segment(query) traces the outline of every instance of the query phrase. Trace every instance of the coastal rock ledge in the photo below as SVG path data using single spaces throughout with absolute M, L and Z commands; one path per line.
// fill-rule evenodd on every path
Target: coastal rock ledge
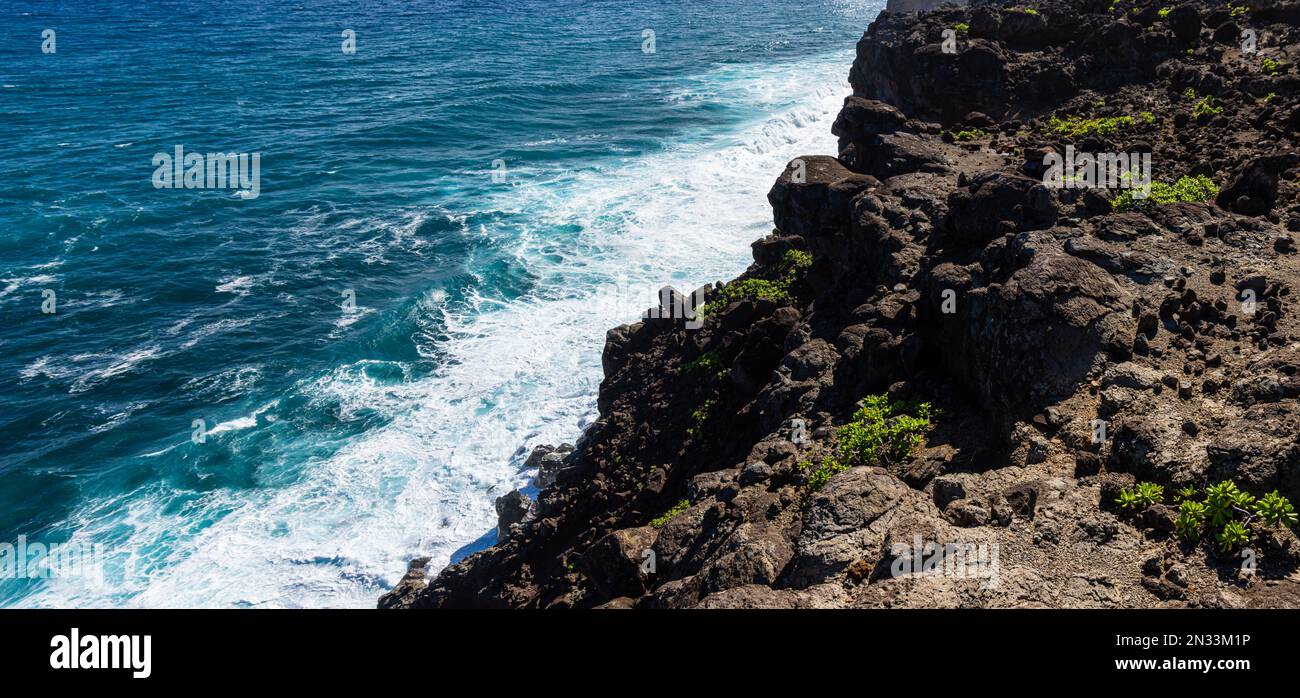
M 1235 544 L 1177 534 L 1178 491 L 1230 480 L 1257 497 L 1273 491 L 1300 501 L 1300 314 L 1291 313 L 1300 276 L 1297 142 L 1300 136 L 1300 2 L 1089 0 L 1002 3 L 976 2 L 882 12 L 861 38 L 849 75 L 853 90 L 834 125 L 840 152 L 794 159 L 768 193 L 776 229 L 753 245 L 754 263 L 735 281 L 703 289 L 708 299 L 702 328 L 678 319 L 651 319 L 608 331 L 596 421 L 571 448 L 540 447 L 529 461 L 539 472 L 539 496 L 501 498 L 499 542 L 428 578 L 423 559 L 379 602 L 385 608 L 1291 607 L 1300 606 L 1300 544 L 1292 526 L 1252 523 L 1250 540 Z M 1080 153 L 1149 155 L 1152 196 L 1142 200 L 1122 181 L 1108 189 L 1053 183 L 1046 163 Z M 1120 507 L 1121 493 L 1140 482 L 1163 486 L 1163 500 Z M 934 548 L 975 554 L 974 566 L 935 565 Z

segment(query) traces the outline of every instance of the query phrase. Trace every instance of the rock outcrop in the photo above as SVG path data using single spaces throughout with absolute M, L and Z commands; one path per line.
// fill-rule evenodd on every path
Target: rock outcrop
M 1273 490 L 1300 502 L 1300 318 L 1290 311 L 1300 274 L 1293 238 L 1300 230 L 1296 148 L 1300 135 L 1300 13 L 1291 2 L 1245 1 L 1245 13 L 1208 1 L 1048 0 L 1027 5 L 895 3 L 866 29 L 849 75 L 853 89 L 833 127 L 840 152 L 794 158 L 768 193 L 776 229 L 753 246 L 754 263 L 737 281 L 702 290 L 710 300 L 700 328 L 665 316 L 609 330 L 596 420 L 572 447 L 537 449 L 527 463 L 538 470 L 538 500 L 502 499 L 499 543 L 425 579 L 422 560 L 382 602 L 383 607 L 708 608 L 947 607 L 1108 607 L 1300 605 L 1292 575 L 1300 561 L 1300 542 L 1288 527 L 1262 528 L 1252 543 L 1261 565 L 1250 570 L 1210 541 L 1184 542 L 1174 534 L 1171 502 L 1124 513 L 1114 503 L 1121 489 L 1146 480 L 1174 489 L 1231 479 L 1256 495 Z M 864 396 L 933 402 L 938 413 L 922 444 L 902 456 L 815 474 Z M 1124 183 L 1088 188 L 1049 182 L 1045 158 L 1074 152 L 1149 154 L 1151 179 L 1178 192 L 1135 202 Z M 1211 179 L 1218 191 L 1188 197 L 1179 181 Z

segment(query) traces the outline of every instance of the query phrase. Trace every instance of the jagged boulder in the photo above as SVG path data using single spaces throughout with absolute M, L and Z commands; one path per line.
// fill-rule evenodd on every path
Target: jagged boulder
M 841 148 L 840 157 L 843 163 L 852 170 L 882 179 L 913 172 L 944 172 L 951 166 L 951 160 L 939 145 L 912 133 L 898 132 L 884 134 L 850 142 Z
M 1177 38 L 1184 43 L 1194 43 L 1199 36 L 1202 24 L 1202 18 L 1198 9 L 1191 5 L 1179 5 L 1168 14 L 1167 21 L 1172 31 Z
M 775 583 L 794 553 L 793 543 L 778 529 L 761 523 L 747 523 L 741 525 L 727 537 L 716 558 L 705 566 L 701 573 L 701 592 L 706 594 L 751 584 L 771 585 Z
M 1039 181 L 1026 177 L 998 172 L 987 172 L 974 175 L 965 191 L 960 190 L 949 198 L 951 234 L 956 241 L 968 244 L 983 244 L 1001 234 L 1026 228 L 1050 225 L 1057 218 L 1058 208 L 1052 192 Z
M 1267 155 L 1251 159 L 1236 170 L 1227 186 L 1221 189 L 1216 198 L 1216 203 L 1222 207 L 1245 215 L 1258 216 L 1267 214 L 1275 205 L 1278 194 L 1278 175 L 1284 170 L 1295 165 L 1299 158 L 1293 153 Z
M 495 508 L 498 516 L 497 531 L 497 541 L 503 541 L 509 537 L 511 526 L 523 521 L 530 511 L 532 504 L 532 500 L 517 489 L 495 499 Z
M 775 226 L 784 234 L 806 236 L 847 228 L 851 213 L 851 201 L 861 192 L 879 184 L 878 180 L 873 177 L 853 172 L 837 159 L 826 156 L 802 156 L 791 161 L 768 193 L 767 198 L 772 207 Z
M 646 593 L 650 575 L 647 569 L 649 556 L 653 554 L 653 549 L 657 536 L 656 530 L 648 526 L 618 530 L 610 533 L 593 544 L 582 557 L 581 564 L 585 573 L 599 591 L 607 597 L 629 596 L 638 597 Z
M 1131 313 L 1132 296 L 1109 274 L 1096 265 L 1065 253 L 1056 241 L 1047 236 L 1022 238 L 1017 255 L 1032 257 L 1003 283 L 974 289 L 957 306 L 967 308 L 965 320 L 966 342 L 949 344 L 946 349 L 966 348 L 968 352 L 949 365 L 966 366 L 957 373 L 972 382 L 999 415 L 1032 414 L 1074 391 L 1081 380 L 1113 354 L 1122 358 L 1132 344 L 1137 329 Z
M 795 588 L 807 587 L 844 573 L 851 565 L 862 562 L 872 569 L 886 554 L 885 542 L 892 535 L 899 540 L 910 541 L 914 532 L 934 541 L 942 524 L 942 516 L 924 493 L 914 490 L 881 467 L 855 467 L 835 476 L 811 498 L 798 540 L 797 551 L 786 579 Z

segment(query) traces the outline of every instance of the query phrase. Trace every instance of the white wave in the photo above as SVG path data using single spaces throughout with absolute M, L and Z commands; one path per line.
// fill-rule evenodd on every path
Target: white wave
M 71 360 L 76 364 L 79 359 L 99 364 L 99 368 L 94 368 L 82 374 L 72 385 L 69 392 L 74 393 L 83 392 L 103 382 L 132 371 L 144 363 L 159 357 L 162 353 L 161 348 L 155 344 L 134 349 L 120 355 L 104 354 L 74 356 Z
M 242 297 L 248 295 L 255 286 L 257 281 L 254 277 L 248 276 L 238 276 L 234 277 L 226 277 L 218 281 L 218 285 L 215 288 L 215 292 L 222 293 L 230 293 Z
M 771 214 L 764 195 L 787 161 L 801 154 L 835 152 L 829 127 L 848 89 L 843 79 L 847 56 L 841 53 L 810 64 L 728 68 L 713 76 L 719 91 L 772 114 L 728 135 L 685 143 L 667 151 L 620 164 L 527 181 L 502 192 L 493 208 L 530 212 L 526 227 L 503 230 L 485 225 L 478 233 L 505 246 L 540 282 L 535 291 L 509 304 L 470 292 L 467 301 L 450 307 L 445 296 L 431 292 L 419 305 L 426 321 L 441 328 L 420 352 L 442 358 L 435 376 L 397 382 L 374 379 L 365 361 L 343 366 L 304 389 L 347 415 L 365 410 L 382 416 L 383 424 L 351 439 L 328 458 L 307 460 L 296 483 L 236 492 L 217 490 L 188 505 L 182 516 L 162 494 L 135 492 L 120 501 L 102 501 L 83 514 L 81 536 L 112 539 L 142 574 L 121 587 L 102 589 L 58 579 L 24 604 L 116 605 L 123 601 L 140 606 L 373 606 L 382 589 L 396 582 L 413 556 L 432 556 L 434 569 L 446 564 L 455 551 L 485 535 L 495 524 L 493 498 L 527 483 L 532 473 L 518 471 L 519 455 L 538 443 L 571 442 L 594 415 L 605 329 L 633 320 L 654 301 L 653 290 L 667 283 L 683 289 L 734 276 L 749 264 L 749 244 L 771 230 Z M 556 229 L 579 231 L 557 241 L 549 231 Z
M 45 274 L 26 277 L 16 277 L 0 279 L 0 284 L 4 284 L 4 288 L 0 288 L 0 298 L 4 298 L 20 288 L 27 286 L 33 286 L 52 283 L 56 281 L 56 277 Z
M 258 424 L 259 418 L 270 410 L 279 405 L 279 400 L 275 400 L 265 405 L 248 415 L 216 424 L 205 432 L 211 436 L 233 431 L 238 431 L 254 427 Z

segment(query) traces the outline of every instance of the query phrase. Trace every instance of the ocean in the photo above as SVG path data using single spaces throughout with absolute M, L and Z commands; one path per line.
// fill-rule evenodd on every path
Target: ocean
M 846 94 L 853 47 L 884 1 L 460 2 L 4 2 L 0 3 L 0 155 L 7 165 L 0 196 L 0 541 L 95 551 L 96 573 L 0 576 L 0 605 L 24 607 L 372 607 L 416 556 L 430 556 L 434 570 L 494 543 L 494 498 L 532 480 L 522 461 L 535 444 L 572 442 L 594 417 L 605 331 L 638 318 L 664 284 L 684 290 L 735 276 L 749 264 L 749 244 L 772 230 L 766 192 L 788 159 L 836 152 L 830 126 Z M 179 146 L 183 153 L 251 155 L 257 190 L 197 177 L 198 188 L 158 179 Z

